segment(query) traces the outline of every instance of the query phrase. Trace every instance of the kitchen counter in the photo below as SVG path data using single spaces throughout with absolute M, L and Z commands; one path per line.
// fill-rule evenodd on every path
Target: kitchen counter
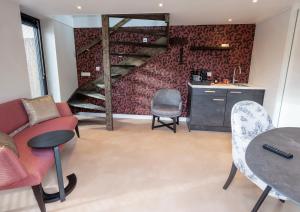
M 193 88 L 203 88 L 220 89 L 240 89 L 257 90 L 264 90 L 266 89 L 258 86 L 256 86 L 249 84 L 220 84 L 204 85 L 194 84 L 190 82 L 189 81 L 188 85 Z

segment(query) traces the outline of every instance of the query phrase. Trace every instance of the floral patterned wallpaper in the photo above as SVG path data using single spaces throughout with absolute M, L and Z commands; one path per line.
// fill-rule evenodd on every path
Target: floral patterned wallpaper
M 242 66 L 242 74 L 237 76 L 237 81 L 245 83 L 248 81 L 255 30 L 255 25 L 202 25 L 200 26 L 170 26 L 170 37 L 178 37 L 183 38 L 187 41 L 184 45 L 183 64 L 179 64 L 179 57 L 180 45 L 170 45 L 169 49 L 164 53 L 150 59 L 143 65 L 132 70 L 131 73 L 114 83 L 112 91 L 113 96 L 112 101 L 114 113 L 129 114 L 149 114 L 150 110 L 150 102 L 154 94 L 158 89 L 165 88 L 176 88 L 181 92 L 184 103 L 183 111 L 183 115 L 186 116 L 186 105 L 188 88 L 187 84 L 190 79 L 190 72 L 195 69 L 205 68 L 212 71 L 214 79 L 222 80 L 226 78 L 231 80 L 234 67 Z M 102 74 L 102 53 L 101 44 L 97 44 L 87 52 L 77 56 L 77 65 L 79 86 L 98 77 Z M 74 30 L 76 50 L 77 50 L 88 44 L 93 39 L 101 37 L 101 28 L 83 28 Z M 114 40 L 142 42 L 143 37 L 147 37 L 149 41 L 154 41 L 156 37 L 133 33 L 123 32 L 116 32 L 110 39 Z M 232 49 L 228 51 L 190 51 L 190 46 L 213 46 L 220 45 L 223 43 L 229 43 Z M 111 46 L 111 52 L 134 52 L 138 49 L 137 47 L 119 46 Z M 113 55 L 111 59 L 111 64 L 115 64 L 123 59 Z M 86 71 L 91 72 L 91 77 L 80 77 L 80 71 Z M 102 104 L 101 102 L 90 98 L 90 102 L 96 104 Z M 101 67 L 100 71 L 96 71 L 96 66 Z

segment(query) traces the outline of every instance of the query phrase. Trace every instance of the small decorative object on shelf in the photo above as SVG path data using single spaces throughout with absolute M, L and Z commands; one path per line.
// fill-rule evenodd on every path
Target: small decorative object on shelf
M 227 43 L 224 43 L 220 45 L 222 46 L 220 47 L 225 48 L 229 48 L 231 46 Z
M 230 83 L 229 79 L 223 79 L 223 83 L 225 84 L 229 84 Z

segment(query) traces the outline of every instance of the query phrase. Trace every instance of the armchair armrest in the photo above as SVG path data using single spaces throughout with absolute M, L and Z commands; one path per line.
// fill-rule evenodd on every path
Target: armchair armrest
M 73 115 L 69 106 L 66 102 L 61 102 L 63 103 L 56 103 L 57 108 L 59 112 L 62 117 L 68 116 L 72 116 Z
M 18 157 L 9 149 L 4 147 L 0 147 L 0 189 L 4 188 L 27 177 L 28 175 L 22 164 L 19 161 Z

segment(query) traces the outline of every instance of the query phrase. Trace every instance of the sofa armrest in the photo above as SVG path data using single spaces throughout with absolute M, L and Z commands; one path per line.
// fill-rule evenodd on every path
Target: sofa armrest
M 28 175 L 22 164 L 19 161 L 18 157 L 9 149 L 4 147 L 0 147 L 0 189 L 5 189 L 5 187 L 10 185 L 23 179 L 27 177 Z
M 57 108 L 59 112 L 62 117 L 68 116 L 72 116 L 73 115 L 69 106 L 66 102 L 61 102 L 63 103 L 56 103 Z

